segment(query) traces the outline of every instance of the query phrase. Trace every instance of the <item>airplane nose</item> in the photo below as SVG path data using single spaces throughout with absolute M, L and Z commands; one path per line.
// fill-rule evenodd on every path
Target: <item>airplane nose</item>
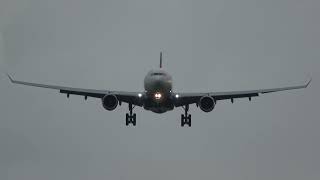
M 164 84 L 164 82 L 162 78 L 160 77 L 159 77 L 155 79 L 154 82 L 154 86 L 158 88 L 161 88 Z
M 156 87 L 160 87 L 162 84 L 162 83 L 161 79 L 156 79 L 154 82 L 154 83 Z

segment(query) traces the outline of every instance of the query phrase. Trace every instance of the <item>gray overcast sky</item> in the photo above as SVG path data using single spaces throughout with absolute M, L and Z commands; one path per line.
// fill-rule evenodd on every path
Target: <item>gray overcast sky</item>
M 223 91 L 278 87 L 305 82 L 309 73 L 314 77 L 309 89 L 263 95 L 250 102 L 246 99 L 238 100 L 233 104 L 228 101 L 219 103 L 214 111 L 208 114 L 192 106 L 193 128 L 180 128 L 180 109 L 160 115 L 136 109 L 138 123 L 136 128 L 125 127 L 125 115 L 128 106 L 123 106 L 111 112 L 104 111 L 99 99 L 84 101 L 82 97 L 72 96 L 68 99 L 58 91 L 12 85 L 4 75 L 0 78 L 0 179 L 48 180 L 63 179 L 161 180 L 166 179 L 187 180 L 191 179 L 248 180 L 268 180 L 272 179 L 291 180 L 318 180 L 320 176 L 319 86 L 320 72 L 320 0 L 217 0 L 213 1 L 167 0 L 90 0 L 5 0 L 0 2 L 0 53 L 0 73 L 9 72 L 17 79 L 35 82 L 87 88 L 136 91 L 143 90 L 143 79 L 148 70 L 158 66 L 160 49 L 164 51 L 164 66 L 174 77 L 174 90 L 187 92 L 202 91 Z

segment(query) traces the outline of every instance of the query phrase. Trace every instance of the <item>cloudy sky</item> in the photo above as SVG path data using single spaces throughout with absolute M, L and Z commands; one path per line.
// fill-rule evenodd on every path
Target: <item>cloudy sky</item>
M 268 180 L 272 179 L 293 180 L 318 180 L 320 176 L 320 122 L 319 118 L 320 46 L 320 0 L 217 0 L 213 1 L 169 0 L 54 0 L 2 0 L 0 6 L 0 180 L 44 180 L 68 179 L 159 180 L 167 179 L 186 180 L 192 179 L 247 180 Z M 109 112 L 104 110 L 99 99 L 84 101 L 83 97 L 72 96 L 68 99 L 54 90 L 41 89 L 10 84 L 4 73 L 8 72 L 17 79 L 34 82 L 86 88 L 137 91 L 143 90 L 143 79 L 147 71 L 158 66 L 160 50 L 164 52 L 164 67 L 174 78 L 174 90 L 180 92 L 241 90 L 279 87 L 304 83 L 309 73 L 314 79 L 308 89 L 268 94 L 255 98 L 250 103 L 247 99 L 237 100 L 233 105 L 228 101 L 218 102 L 216 109 L 208 115 L 192 105 L 193 128 L 180 128 L 181 108 L 159 115 L 137 108 L 137 127 L 125 127 L 126 105 Z

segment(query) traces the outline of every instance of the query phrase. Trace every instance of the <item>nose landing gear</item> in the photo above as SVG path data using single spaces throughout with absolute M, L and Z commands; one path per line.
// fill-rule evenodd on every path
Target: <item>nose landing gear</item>
M 131 103 L 129 105 L 129 113 L 130 111 L 129 115 L 127 112 L 126 115 L 126 126 L 128 126 L 129 124 L 133 124 L 131 125 L 136 126 L 136 114 L 132 112 L 134 107 L 133 107 Z
M 185 114 L 181 114 L 181 127 L 184 127 L 184 125 L 189 125 L 187 126 L 191 127 L 191 114 L 188 114 L 189 106 L 190 105 L 185 105 L 185 107 L 183 107 L 185 111 Z

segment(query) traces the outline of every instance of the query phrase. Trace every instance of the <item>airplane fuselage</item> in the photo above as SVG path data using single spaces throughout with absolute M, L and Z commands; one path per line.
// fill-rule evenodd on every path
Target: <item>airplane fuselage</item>
M 163 113 L 170 110 L 173 110 L 174 107 L 172 93 L 172 76 L 162 69 L 155 69 L 150 71 L 149 71 L 145 77 L 144 82 L 145 93 L 144 98 L 145 98 L 144 105 L 143 104 L 144 109 L 149 110 L 156 113 Z

